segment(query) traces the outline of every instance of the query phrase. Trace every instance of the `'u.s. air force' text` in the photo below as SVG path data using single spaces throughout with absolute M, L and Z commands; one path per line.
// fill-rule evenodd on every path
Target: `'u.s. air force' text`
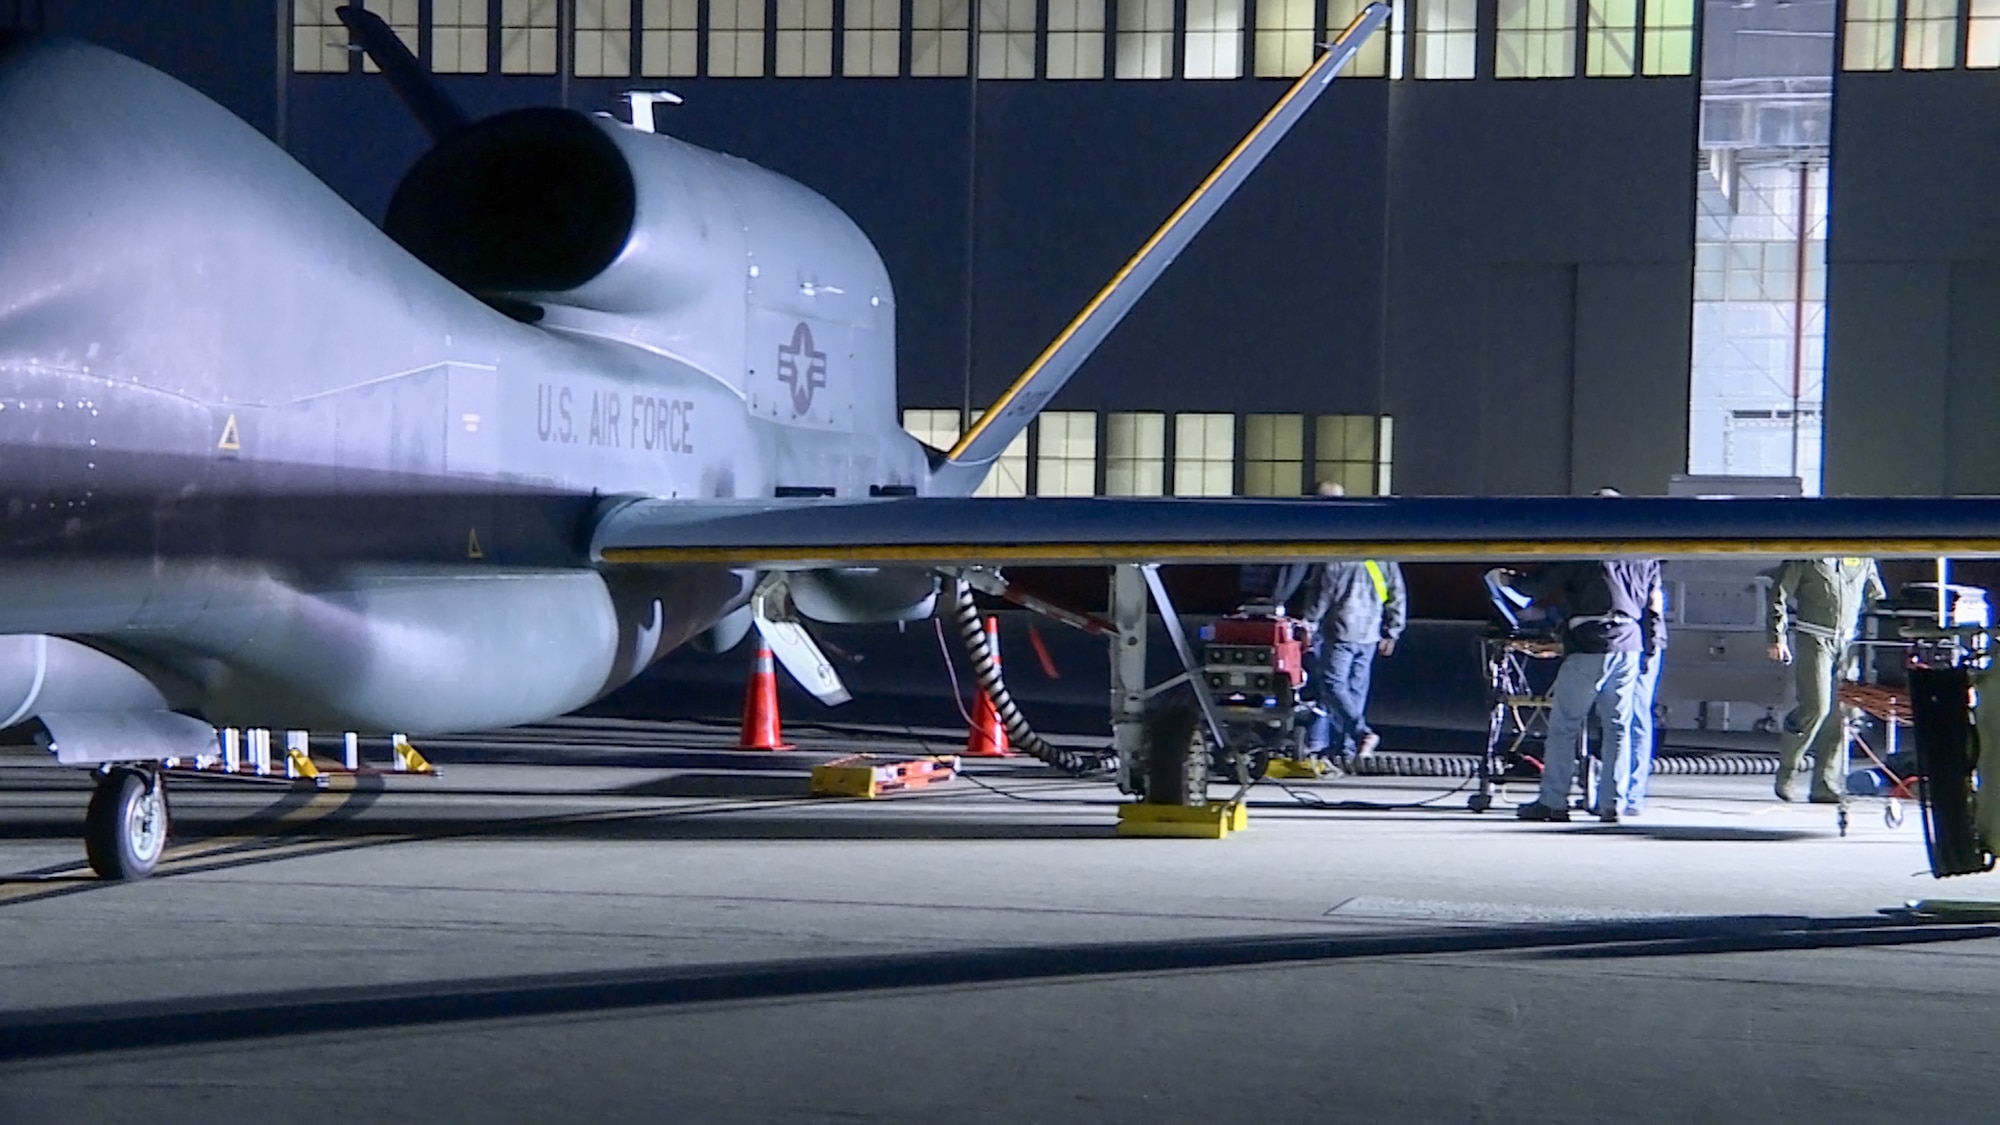
M 682 454 L 693 454 L 692 415 L 696 404 L 692 401 L 613 391 L 590 391 L 587 400 L 564 385 L 538 384 L 537 433 L 542 442 L 659 451 Z

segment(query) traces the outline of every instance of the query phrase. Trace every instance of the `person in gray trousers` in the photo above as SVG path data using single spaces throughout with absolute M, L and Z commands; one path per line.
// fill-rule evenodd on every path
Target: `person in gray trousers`
M 1770 658 L 1794 666 L 1797 706 L 1784 718 L 1779 770 L 1773 787 L 1778 799 L 1796 801 L 1796 779 L 1809 748 L 1817 765 L 1809 799 L 1815 803 L 1838 803 L 1846 799 L 1846 725 L 1835 715 L 1838 686 L 1846 661 L 1846 653 L 1868 604 L 1886 596 L 1875 561 L 1864 557 L 1787 560 L 1778 568 L 1767 605 L 1766 623 Z

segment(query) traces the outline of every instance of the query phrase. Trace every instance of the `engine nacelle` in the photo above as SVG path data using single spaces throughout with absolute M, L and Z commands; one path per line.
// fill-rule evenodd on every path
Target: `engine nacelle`
M 870 241 L 838 207 L 798 183 L 745 161 L 617 122 L 561 109 L 519 110 L 484 120 L 446 139 L 414 166 L 394 195 L 383 227 L 404 247 L 458 285 L 483 297 L 534 305 L 556 326 L 625 338 L 694 362 L 757 400 L 757 377 L 775 378 L 776 349 L 803 340 L 823 358 L 831 396 L 845 371 L 894 372 L 893 300 L 888 275 Z M 884 378 L 878 394 L 866 388 L 837 416 L 803 402 L 796 418 L 780 411 L 775 420 L 839 428 L 858 410 L 893 412 L 893 389 Z
M 786 577 L 792 603 L 801 615 L 813 620 L 833 624 L 872 624 L 920 620 L 933 615 L 938 589 L 937 575 L 932 571 L 914 568 L 837 568 L 794 572 Z

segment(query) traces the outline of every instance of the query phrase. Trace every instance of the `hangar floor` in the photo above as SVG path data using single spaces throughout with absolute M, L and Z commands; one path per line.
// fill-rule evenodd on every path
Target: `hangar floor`
M 1110 787 L 1051 780 L 1031 765 L 987 764 L 943 788 L 870 803 L 805 800 L 801 753 L 735 772 L 713 769 L 714 728 L 670 728 L 613 738 L 599 728 L 549 740 L 458 744 L 441 778 L 309 794 L 193 782 L 175 789 L 178 841 L 162 877 L 134 885 L 96 884 L 80 872 L 81 779 L 26 755 L 0 762 L 0 1122 L 460 1121 L 1478 1121 L 1983 1119 L 1991 1115 L 1990 1042 L 2000 1026 L 2000 925 L 1906 925 L 1881 912 L 1917 897 L 1996 895 L 1989 881 L 1932 882 L 1915 821 L 1891 831 L 1868 802 L 1843 840 L 1826 808 L 1776 805 L 1763 778 L 1661 778 L 1649 816 L 1617 827 L 1531 825 L 1465 812 L 1461 793 L 1420 808 L 1309 807 L 1268 784 L 1255 790 L 1251 829 L 1224 842 L 1115 840 Z M 1449 783 L 1374 778 L 1294 787 L 1325 802 L 1414 803 Z M 806 745 L 885 750 L 875 736 Z

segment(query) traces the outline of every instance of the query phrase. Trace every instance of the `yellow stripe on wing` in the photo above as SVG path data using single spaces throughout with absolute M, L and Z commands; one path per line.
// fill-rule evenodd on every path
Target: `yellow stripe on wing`
M 2000 557 L 2000 539 L 1913 537 L 1863 540 L 1846 538 L 1724 539 L 1600 539 L 1452 541 L 1438 540 L 1174 543 L 963 543 L 801 546 L 671 547 L 608 548 L 601 553 L 606 562 L 617 564 L 698 563 L 744 564 L 765 563 L 1094 563 L 1271 561 L 1293 559 L 1374 557 L 1399 560 L 1474 561 L 1489 559 L 1555 559 L 1598 556 L 1666 557 L 1751 555 L 1777 558 L 1822 557 L 1859 553 L 1877 557 Z

